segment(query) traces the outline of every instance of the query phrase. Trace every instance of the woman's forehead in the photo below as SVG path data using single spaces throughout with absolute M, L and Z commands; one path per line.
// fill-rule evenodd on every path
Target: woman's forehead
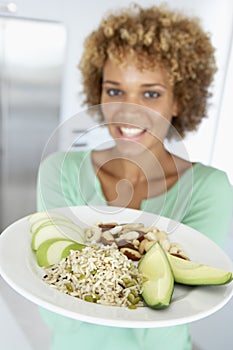
M 134 56 L 130 55 L 126 55 L 123 60 L 119 60 L 118 57 L 114 57 L 108 58 L 105 62 L 103 69 L 103 76 L 115 74 L 120 78 L 121 74 L 126 80 L 126 74 L 131 76 L 135 73 L 135 79 L 140 78 L 144 78 L 152 80 L 156 77 L 163 80 L 166 84 L 170 81 L 170 77 L 169 70 L 166 69 L 164 65 L 157 61 L 152 65 L 148 65 L 146 60 L 143 65 L 141 60 Z

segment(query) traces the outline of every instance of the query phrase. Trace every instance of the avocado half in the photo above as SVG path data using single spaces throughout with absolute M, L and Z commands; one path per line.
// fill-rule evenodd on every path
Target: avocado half
M 167 253 L 168 258 L 171 266 L 174 277 L 175 282 L 178 283 L 188 285 L 222 285 L 228 283 L 233 280 L 232 273 L 227 271 L 210 266 L 183 259 L 176 256 L 171 255 Z
M 143 275 L 143 283 L 142 287 L 143 289 L 142 296 L 144 300 L 147 305 L 153 308 L 159 309 L 167 307 L 170 304 L 174 288 L 174 279 L 171 267 L 169 261 L 166 254 L 163 249 L 159 244 L 160 243 L 155 243 L 147 252 L 144 256 L 140 261 L 138 267 L 139 272 Z

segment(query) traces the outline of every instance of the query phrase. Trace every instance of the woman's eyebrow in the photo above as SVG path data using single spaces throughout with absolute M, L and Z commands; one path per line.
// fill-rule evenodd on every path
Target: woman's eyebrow
M 108 80 L 104 80 L 103 83 L 104 84 L 108 84 L 119 85 L 121 84 L 115 81 Z
M 166 86 L 160 83 L 147 83 L 140 85 L 143 87 L 152 87 L 159 86 L 163 88 L 166 88 Z M 110 84 L 115 85 L 119 85 L 121 84 L 115 81 L 107 80 L 106 80 L 102 82 L 104 83 L 102 84 Z
M 143 87 L 153 87 L 158 86 L 163 88 L 167 88 L 164 84 L 158 83 L 145 83 L 147 84 L 142 84 Z

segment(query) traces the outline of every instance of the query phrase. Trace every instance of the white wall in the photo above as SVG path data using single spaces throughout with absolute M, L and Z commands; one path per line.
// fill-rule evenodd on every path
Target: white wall
M 228 174 L 230 178 L 231 183 L 233 184 L 233 158 L 232 154 L 233 146 L 233 139 L 232 135 L 233 131 L 232 122 L 233 114 L 232 110 L 233 98 L 233 22 L 232 25 L 232 34 L 231 49 L 229 50 L 228 65 L 225 78 L 225 83 L 222 96 L 222 102 L 219 108 L 219 116 L 216 127 L 215 132 L 215 141 L 213 145 L 212 152 L 210 160 L 211 164 L 217 167 L 225 170 Z

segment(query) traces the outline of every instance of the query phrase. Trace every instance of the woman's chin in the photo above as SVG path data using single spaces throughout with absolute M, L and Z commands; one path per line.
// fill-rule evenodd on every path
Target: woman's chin
M 136 157 L 142 155 L 147 149 L 144 145 L 136 141 L 124 139 L 116 139 L 115 142 L 116 148 L 121 155 L 121 156 L 126 157 L 126 156 L 131 157 Z

